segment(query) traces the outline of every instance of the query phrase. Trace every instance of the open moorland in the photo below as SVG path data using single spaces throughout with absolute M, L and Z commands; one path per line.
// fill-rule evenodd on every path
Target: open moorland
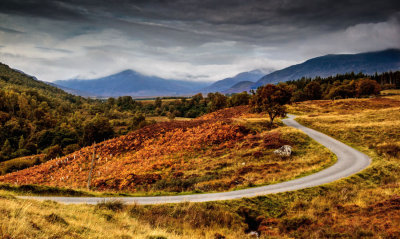
M 299 131 L 280 124 L 270 127 L 261 114 L 251 114 L 248 106 L 243 106 L 221 110 L 190 121 L 178 121 L 162 122 L 142 128 L 124 136 L 106 141 L 80 150 L 70 154 L 27 169 L 1 176 L 0 181 L 16 185 L 34 184 L 77 189 L 82 189 L 86 188 L 89 173 L 93 156 L 95 157 L 92 173 L 91 189 L 96 191 L 117 192 L 148 194 L 223 191 L 268 184 L 284 181 L 309 174 L 320 170 L 334 163 L 335 157 L 326 149 L 309 138 Z M 292 145 L 295 153 L 289 158 L 282 157 L 275 155 L 273 151 L 285 144 Z
M 110 238 L 251 238 L 249 232 L 259 233 L 260 238 L 400 238 L 400 186 L 400 164 L 398 154 L 398 127 L 400 100 L 398 96 L 392 95 L 378 98 L 316 101 L 308 101 L 290 106 L 290 112 L 300 115 L 299 121 L 349 144 L 372 157 L 374 161 L 370 167 L 358 174 L 326 185 L 302 190 L 233 201 L 144 206 L 134 205 L 123 205 L 117 201 L 94 206 L 72 205 L 63 205 L 47 202 L 42 203 L 15 199 L 10 191 L 3 191 L 0 200 L 5 217 L 2 222 L 1 235 L 6 238 L 28 235 L 40 238 L 48 238 L 62 235 L 66 237 L 85 238 L 96 237 L 106 229 Z M 104 226 L 98 227 L 99 223 Z

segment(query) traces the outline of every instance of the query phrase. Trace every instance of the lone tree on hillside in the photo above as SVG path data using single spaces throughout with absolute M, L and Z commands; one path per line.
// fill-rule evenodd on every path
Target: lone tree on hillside
M 286 116 L 286 109 L 285 104 L 289 103 L 292 96 L 292 92 L 290 88 L 287 84 L 281 84 L 277 85 L 267 84 L 269 85 L 262 86 L 257 89 L 256 94 L 252 97 L 251 104 L 256 112 L 266 112 L 269 116 L 271 126 L 273 123 L 274 119 L 278 116 L 282 117 Z

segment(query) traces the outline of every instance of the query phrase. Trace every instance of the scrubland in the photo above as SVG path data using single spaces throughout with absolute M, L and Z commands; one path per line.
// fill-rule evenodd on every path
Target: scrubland
M 335 161 L 335 157 L 326 149 L 309 138 L 299 131 L 282 125 L 268 126 L 267 119 L 258 114 L 250 114 L 248 106 L 224 109 L 190 121 L 174 121 L 162 122 L 142 128 L 127 135 L 84 148 L 69 155 L 27 169 L 1 176 L 0 181 L 18 185 L 33 184 L 80 189 L 85 189 L 91 165 L 92 158 L 94 152 L 96 158 L 94 162 L 91 190 L 106 192 L 119 192 L 143 194 L 171 194 L 176 193 L 225 191 L 260 185 L 275 183 L 306 175 L 320 170 L 330 165 Z M 276 155 L 272 151 L 287 143 L 293 147 L 295 153 L 289 158 L 283 158 Z
M 0 210 L 5 217 L 1 217 L 0 237 L 24 238 L 28 237 L 47 238 L 67 237 L 86 238 L 106 237 L 117 238 L 251 238 L 250 232 L 256 232 L 263 238 L 400 238 L 400 161 L 398 144 L 400 140 L 400 96 L 391 95 L 377 98 L 315 101 L 310 101 L 294 104 L 289 108 L 290 112 L 299 115 L 298 121 L 310 127 L 321 131 L 348 144 L 369 155 L 373 160 L 372 165 L 356 175 L 321 186 L 296 191 L 231 201 L 144 206 L 136 205 L 124 205 L 117 202 L 95 206 L 79 205 L 62 205 L 49 202 L 43 203 L 13 199 L 10 191 L 2 192 Z M 279 132 L 282 140 L 296 139 L 294 158 L 307 155 L 309 150 L 314 154 L 323 152 L 332 160 L 329 153 L 292 130 L 282 126 L 278 128 L 265 130 L 264 134 Z M 255 168 L 261 162 L 270 163 L 269 149 L 265 149 L 263 133 L 258 133 L 259 141 L 241 141 L 246 135 L 234 142 L 233 147 L 259 142 L 260 146 L 254 145 L 247 153 L 253 153 L 262 145 L 265 150 L 261 160 L 252 155 L 248 156 Z M 250 120 L 246 117 L 239 116 L 231 123 L 231 127 L 247 124 L 246 128 L 259 132 L 262 127 L 257 122 L 256 115 Z M 276 159 L 278 164 L 290 164 L 291 161 Z M 223 154 L 234 151 L 230 147 L 221 149 Z M 256 171 L 253 167 L 245 176 L 250 175 Z M 242 168 L 248 166 L 247 162 Z

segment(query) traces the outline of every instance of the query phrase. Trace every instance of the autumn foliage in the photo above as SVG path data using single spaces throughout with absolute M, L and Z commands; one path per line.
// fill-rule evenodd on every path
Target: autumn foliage
M 85 186 L 93 152 L 96 151 L 96 156 L 92 186 L 99 190 L 118 190 L 135 191 L 137 186 L 151 184 L 169 175 L 195 166 L 202 163 L 201 161 L 185 161 L 186 156 L 194 153 L 204 148 L 215 146 L 222 147 L 231 145 L 236 141 L 243 139 L 250 131 L 244 127 L 239 125 L 231 124 L 230 118 L 238 114 L 243 114 L 244 107 L 238 109 L 224 110 L 196 120 L 188 121 L 176 121 L 157 123 L 132 132 L 125 136 L 120 137 L 87 147 L 66 156 L 54 159 L 43 164 L 0 177 L 0 181 L 22 184 L 39 184 L 80 188 Z

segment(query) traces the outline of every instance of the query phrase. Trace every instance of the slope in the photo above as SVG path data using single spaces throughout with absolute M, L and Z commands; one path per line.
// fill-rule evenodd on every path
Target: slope
M 237 83 L 244 81 L 248 81 L 255 82 L 261 78 L 265 74 L 261 71 L 259 70 L 252 70 L 254 71 L 240 73 L 233 77 L 227 78 L 216 82 L 209 86 L 202 89 L 201 92 L 205 93 L 214 92 L 222 92 L 227 90 Z
M 274 183 L 291 179 L 320 170 L 333 162 L 333 158 L 331 153 L 298 131 L 287 127 L 279 127 L 271 130 L 262 123 L 267 120 L 259 115 L 250 115 L 248 106 L 242 106 L 218 111 L 190 121 L 183 121 L 161 122 L 132 132 L 127 135 L 105 141 L 94 146 L 87 147 L 68 155 L 28 169 L 1 176 L 0 181 L 4 182 L 22 184 L 36 184 L 61 187 L 85 188 L 91 164 L 92 155 L 96 149 L 96 158 L 93 172 L 92 189 L 102 191 L 135 192 L 143 193 L 188 192 L 198 192 L 223 191 L 242 188 L 253 185 L 260 185 Z M 278 148 L 284 144 L 292 145 L 297 153 L 289 160 L 281 158 L 273 153 L 274 149 Z
M 256 82 L 251 88 L 254 89 L 262 85 L 270 83 L 274 84 L 276 83 L 299 79 L 303 77 L 308 77 L 312 78 L 317 76 L 322 77 L 334 76 L 335 75 L 353 72 L 357 73 L 361 72 L 365 74 L 370 74 L 400 70 L 400 50 L 396 49 L 388 49 L 388 50 L 355 54 L 328 55 L 315 58 L 308 60 L 303 63 L 285 68 L 266 75 Z

